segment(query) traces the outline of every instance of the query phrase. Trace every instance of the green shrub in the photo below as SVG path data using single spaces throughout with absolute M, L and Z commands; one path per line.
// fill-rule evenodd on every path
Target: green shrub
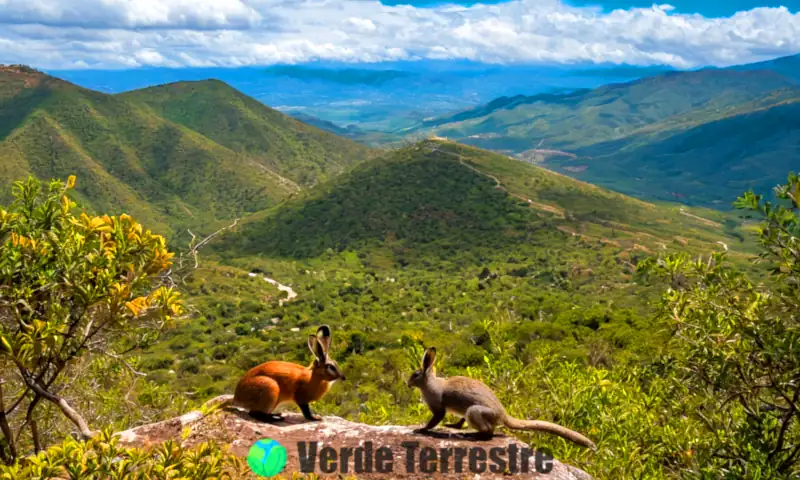
M 172 368 L 174 361 L 174 357 L 169 354 L 159 354 L 161 355 L 149 356 L 140 362 L 140 368 L 147 370 L 167 370 Z
M 214 348 L 211 353 L 211 357 L 215 360 L 225 360 L 232 357 L 238 350 L 238 346 L 232 342 L 219 345 Z
M 228 453 L 225 448 L 213 443 L 205 443 L 190 449 L 181 447 L 179 443 L 169 441 L 155 446 L 149 451 L 119 446 L 117 438 L 107 431 L 85 442 L 80 442 L 68 437 L 62 444 L 53 446 L 35 456 L 29 457 L 7 466 L 0 465 L 0 480 L 30 480 L 46 478 L 98 478 L 144 480 L 160 478 L 213 479 L 218 480 L 248 477 L 249 469 L 242 460 Z
M 199 374 L 202 364 L 200 360 L 196 358 L 190 358 L 180 361 L 178 370 L 183 374 Z

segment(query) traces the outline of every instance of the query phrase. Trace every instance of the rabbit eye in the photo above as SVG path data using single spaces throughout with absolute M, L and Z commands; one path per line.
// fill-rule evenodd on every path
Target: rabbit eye
M 328 364 L 327 369 L 330 373 L 336 373 L 336 369 L 331 365 L 329 365 Z

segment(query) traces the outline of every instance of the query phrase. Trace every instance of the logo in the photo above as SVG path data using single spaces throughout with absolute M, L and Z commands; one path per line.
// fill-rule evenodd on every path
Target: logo
M 271 477 L 281 473 L 287 462 L 287 453 L 285 448 L 276 441 L 271 439 L 260 439 L 250 449 L 247 458 L 247 463 L 250 468 L 257 476 L 264 477 Z
M 439 448 L 424 446 L 419 442 L 404 442 L 399 445 L 405 450 L 404 458 L 395 458 L 396 452 L 387 446 L 376 447 L 371 441 L 367 440 L 360 447 L 342 447 L 337 450 L 330 446 L 320 447 L 319 442 L 297 442 L 301 473 L 315 473 L 317 468 L 324 474 L 370 474 L 374 473 L 393 474 L 396 467 L 403 468 L 407 474 L 449 474 L 453 472 L 457 474 L 468 473 L 480 475 L 489 472 L 496 474 L 507 474 L 528 473 L 532 470 L 546 474 L 552 471 L 554 458 L 549 452 L 540 449 L 534 450 L 527 446 L 521 447 L 513 443 L 503 447 L 459 447 L 443 446 Z

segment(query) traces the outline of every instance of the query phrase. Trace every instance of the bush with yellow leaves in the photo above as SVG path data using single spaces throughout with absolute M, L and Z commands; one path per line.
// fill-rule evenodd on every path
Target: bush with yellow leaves
M 104 356 L 122 362 L 124 355 L 153 342 L 161 329 L 183 310 L 178 294 L 164 284 L 162 276 L 169 271 L 172 256 L 163 237 L 145 229 L 129 216 L 90 216 L 85 213 L 75 214 L 76 204 L 69 198 L 69 190 L 74 187 L 75 178 L 71 176 L 67 182 L 53 181 L 45 186 L 33 178 L 13 185 L 14 202 L 7 208 L 0 207 L 0 374 L 0 458 L 9 462 L 21 455 L 17 444 L 22 430 L 29 429 L 31 442 L 37 451 L 42 449 L 37 419 L 43 405 L 56 407 L 75 426 L 82 437 L 89 438 L 94 433 L 81 413 L 61 394 L 71 370 L 86 355 Z

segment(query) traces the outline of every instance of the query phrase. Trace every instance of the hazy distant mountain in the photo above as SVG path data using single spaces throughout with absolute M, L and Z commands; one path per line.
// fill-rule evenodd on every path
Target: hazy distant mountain
M 732 69 L 741 70 L 770 70 L 800 82 L 800 54 L 792 56 L 783 57 L 769 61 L 743 65 L 735 67 Z
M 323 63 L 304 65 L 281 65 L 264 68 L 188 68 L 180 69 L 158 68 L 106 71 L 91 70 L 59 71 L 53 74 L 88 88 L 115 93 L 173 82 L 209 79 L 220 79 L 248 95 L 291 115 L 304 114 L 313 116 L 340 126 L 355 124 L 364 129 L 388 131 L 411 126 L 425 118 L 475 106 L 501 96 L 570 91 L 579 88 L 597 87 L 610 82 L 631 80 L 664 72 L 664 68 L 619 66 L 547 66 L 493 65 L 455 61 L 417 61 L 358 65 Z

